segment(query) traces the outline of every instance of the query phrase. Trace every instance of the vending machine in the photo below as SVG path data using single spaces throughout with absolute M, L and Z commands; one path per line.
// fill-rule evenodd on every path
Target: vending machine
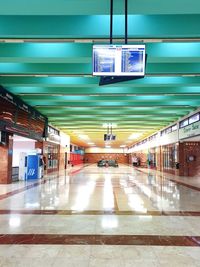
M 37 154 L 30 154 L 22 153 L 20 156 L 19 176 L 20 181 L 21 180 L 40 179 L 43 177 L 43 170 L 44 166 L 43 163 L 42 156 Z

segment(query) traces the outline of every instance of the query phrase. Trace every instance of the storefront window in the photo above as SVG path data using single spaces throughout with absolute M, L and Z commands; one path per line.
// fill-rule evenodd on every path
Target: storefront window
M 198 113 L 194 115 L 189 118 L 189 124 L 191 124 L 195 122 L 199 121 L 200 117 L 199 113 Z
M 152 148 L 149 150 L 148 159 L 148 163 L 150 166 L 151 167 L 156 167 L 157 166 L 156 161 L 156 148 Z
M 177 155 L 177 145 L 175 144 L 171 144 L 173 145 L 164 146 L 163 149 L 163 165 L 164 169 L 175 169 L 176 167 L 176 163 L 178 162 Z
M 47 154 L 48 162 L 47 160 L 47 165 L 48 169 L 54 169 L 58 168 L 58 145 L 55 144 L 55 145 L 52 144 L 50 145 L 45 146 L 45 154 Z

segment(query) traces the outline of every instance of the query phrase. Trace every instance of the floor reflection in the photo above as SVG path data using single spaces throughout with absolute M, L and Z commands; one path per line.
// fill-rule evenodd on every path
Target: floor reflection
M 27 188 L 25 183 L 25 189 L 21 188 L 17 191 L 12 192 L 2 200 L 0 202 L 0 210 L 15 210 L 65 210 L 77 212 L 94 211 L 103 211 L 107 212 L 118 211 L 132 211 L 145 214 L 150 212 L 157 211 L 165 212 L 166 211 L 200 211 L 200 191 L 196 190 L 184 185 L 174 179 L 181 179 L 175 177 L 173 178 L 162 175 L 152 170 L 143 171 L 134 169 L 129 166 L 119 166 L 119 168 L 101 168 L 91 165 L 73 173 L 64 173 L 60 176 L 56 175 L 49 176 L 45 181 L 39 182 L 35 185 L 31 185 Z

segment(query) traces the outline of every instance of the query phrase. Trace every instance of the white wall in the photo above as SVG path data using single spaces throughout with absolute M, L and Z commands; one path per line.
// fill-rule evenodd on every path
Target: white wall
M 20 153 L 23 152 L 28 153 L 33 151 L 34 149 L 35 151 L 35 140 L 27 139 L 28 138 L 18 137 L 14 136 L 13 139 L 13 157 L 12 166 L 14 167 L 18 167 L 19 165 L 19 161 Z
M 130 153 L 138 151 L 145 150 L 151 148 L 162 146 L 169 144 L 177 143 L 179 139 L 178 136 L 178 130 L 167 134 L 162 135 L 164 136 L 160 136 L 158 135 L 154 140 L 148 141 L 145 143 L 137 146 L 130 149 L 129 152 Z
M 61 137 L 60 141 L 60 145 L 63 147 L 65 147 L 65 151 L 68 153 L 70 153 L 70 136 L 60 131 L 60 139 Z
M 160 137 L 160 145 L 163 146 L 161 145 L 166 145 L 170 144 L 177 143 L 179 139 L 178 134 L 178 130 L 173 132 L 172 132 L 168 134 L 166 134 Z

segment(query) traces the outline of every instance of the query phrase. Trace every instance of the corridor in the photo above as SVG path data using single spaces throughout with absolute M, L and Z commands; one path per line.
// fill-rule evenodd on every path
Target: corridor
M 137 169 L 127 165 L 120 165 L 118 169 L 113 167 L 101 168 L 94 165 L 77 166 L 64 173 L 47 175 L 44 180 L 29 182 L 19 182 L 9 185 L 0 185 L 0 267 L 44 266 L 55 267 L 59 266 L 76 267 L 128 267 L 139 266 L 146 267 L 169 266 L 169 259 L 171 267 L 188 266 L 200 266 L 200 255 L 199 251 L 200 241 L 200 184 L 197 178 L 177 177 L 173 175 L 160 173 L 150 169 Z

